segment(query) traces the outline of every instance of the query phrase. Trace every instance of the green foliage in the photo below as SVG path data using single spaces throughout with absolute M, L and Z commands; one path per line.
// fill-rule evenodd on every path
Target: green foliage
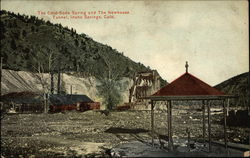
M 0 39 L 4 39 L 5 37 L 5 35 L 4 35 L 6 31 L 4 24 L 1 20 L 0 23 Z
M 106 79 L 99 80 L 101 81 L 101 85 L 97 86 L 98 93 L 104 100 L 104 104 L 106 105 L 106 109 L 109 110 L 111 110 L 115 108 L 121 101 L 121 96 L 120 92 L 117 87 L 118 87 L 119 82 L 113 79 L 109 79 L 105 78 Z
M 50 21 L 47 21 L 46 24 L 50 26 L 53 25 Z
M 31 28 L 31 32 L 34 32 L 35 30 L 35 28 L 32 24 Z
M 11 48 L 14 50 L 18 49 L 17 48 L 16 43 L 14 39 L 12 39 L 11 42 Z
M 17 27 L 17 23 L 16 18 L 13 22 L 13 27 Z
M 167 81 L 161 78 L 160 79 L 160 86 L 161 88 L 167 85 L 169 83 Z
M 79 43 L 77 39 L 75 39 L 75 44 L 77 48 L 79 45 Z
M 24 30 L 23 29 L 22 34 L 23 38 L 25 38 L 27 34 L 28 33 Z

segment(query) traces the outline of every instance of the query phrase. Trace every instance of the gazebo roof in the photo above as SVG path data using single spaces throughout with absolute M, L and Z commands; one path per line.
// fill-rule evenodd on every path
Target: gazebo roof
M 202 95 L 214 95 L 212 96 L 219 95 L 225 95 L 224 93 L 212 87 L 206 83 L 187 72 L 186 73 L 182 75 L 178 78 L 169 84 L 162 88 L 154 94 L 152 95 L 155 96 L 183 96 Z
M 187 99 L 218 99 L 226 97 L 231 97 L 211 86 L 194 76 L 187 72 L 186 72 L 178 78 L 155 93 L 148 98 L 158 100 L 165 99 L 178 99 L 176 100 L 182 99 L 186 100 Z

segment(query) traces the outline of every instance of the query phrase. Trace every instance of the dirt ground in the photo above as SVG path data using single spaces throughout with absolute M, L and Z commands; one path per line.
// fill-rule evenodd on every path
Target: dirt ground
M 1 121 L 1 157 L 7 157 L 83 157 L 81 156 L 90 157 L 110 157 L 110 149 L 122 143 L 139 140 L 148 140 L 151 138 L 150 133 L 150 111 L 134 111 L 113 111 L 107 116 L 99 111 L 93 111 L 79 112 L 73 111 L 61 113 L 47 114 L 7 114 Z M 173 110 L 173 138 L 187 138 L 186 129 L 189 126 L 191 133 L 191 138 L 202 138 L 202 128 L 201 111 L 195 111 L 191 109 L 174 109 Z M 249 140 L 248 134 L 250 130 L 249 128 L 235 128 L 228 128 L 229 137 L 229 141 L 237 143 L 248 144 Z M 167 116 L 165 111 L 155 111 L 155 127 L 157 134 L 155 135 L 167 135 Z M 223 117 L 219 111 L 218 114 L 212 112 L 212 140 L 223 141 L 223 126 L 219 124 L 219 120 Z

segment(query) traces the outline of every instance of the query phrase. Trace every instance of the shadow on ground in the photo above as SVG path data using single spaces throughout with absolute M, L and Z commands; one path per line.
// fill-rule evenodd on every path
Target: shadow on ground
M 119 134 L 133 134 L 146 133 L 150 131 L 148 130 L 147 130 L 140 128 L 131 129 L 125 128 L 120 128 L 112 127 L 110 128 L 105 131 L 106 133 Z

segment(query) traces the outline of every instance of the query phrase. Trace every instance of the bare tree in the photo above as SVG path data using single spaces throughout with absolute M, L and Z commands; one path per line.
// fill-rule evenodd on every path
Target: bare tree
M 48 108 L 48 102 L 47 93 L 48 95 L 51 91 L 52 81 L 49 85 L 49 80 L 51 73 L 55 68 L 55 58 L 53 58 L 53 53 L 48 49 L 45 55 L 43 60 L 39 59 L 39 57 L 38 56 L 34 56 L 35 62 L 38 64 L 32 66 L 36 73 L 35 74 L 36 78 L 38 79 L 38 83 L 40 84 L 42 88 L 42 92 L 44 95 L 44 112 L 47 113 L 49 109 Z M 47 59 L 48 65 L 47 71 L 46 68 L 46 63 L 43 63 L 44 59 Z M 48 72 L 48 77 L 45 76 L 46 72 Z M 41 51 L 41 50 L 42 49 L 38 50 Z
M 108 110 L 112 110 L 114 107 L 118 105 L 121 100 L 121 94 L 118 88 L 119 86 L 119 73 L 116 69 L 112 67 L 111 62 L 111 61 L 104 56 L 102 56 L 105 63 L 108 69 L 108 75 L 106 76 L 102 76 L 100 79 L 101 85 L 97 87 L 99 95 L 103 97 L 104 99 L 104 104 L 106 105 L 106 109 Z
M 36 71 L 35 75 L 38 80 L 39 83 L 42 87 L 42 92 L 44 96 L 44 113 L 47 113 L 48 112 L 47 101 L 47 94 L 49 93 L 50 85 L 48 83 L 48 78 L 45 77 L 45 73 L 43 64 L 41 62 L 37 62 L 38 66 L 37 64 L 37 67 L 33 67 Z

